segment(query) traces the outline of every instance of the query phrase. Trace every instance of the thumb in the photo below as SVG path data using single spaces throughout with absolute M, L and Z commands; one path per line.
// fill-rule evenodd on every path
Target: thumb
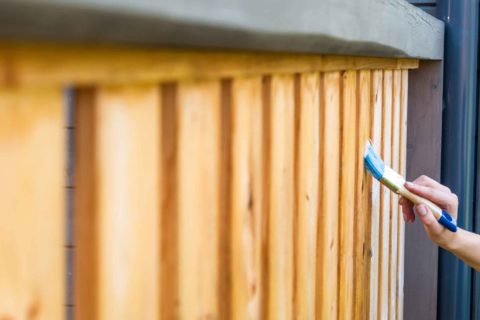
M 418 215 L 425 228 L 429 233 L 433 235 L 438 234 L 443 231 L 443 226 L 440 225 L 433 215 L 431 211 L 427 206 L 423 204 L 418 204 L 415 208 Z

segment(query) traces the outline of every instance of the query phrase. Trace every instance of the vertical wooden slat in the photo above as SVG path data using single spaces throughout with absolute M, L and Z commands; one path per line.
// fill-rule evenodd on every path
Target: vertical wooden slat
M 407 126 L 408 96 L 408 70 L 401 70 L 400 115 L 400 149 L 399 166 L 400 172 L 404 177 L 406 174 L 407 140 Z M 399 213 L 398 220 L 398 265 L 397 288 L 397 319 L 404 319 L 404 304 L 403 306 L 404 298 L 404 259 L 405 223 L 400 214 Z
M 159 168 L 159 121 L 159 90 L 155 85 L 138 86 L 100 87 L 97 93 L 97 165 L 98 185 L 97 204 L 99 243 L 99 319 L 154 319 L 158 317 L 159 291 L 158 287 L 159 263 Z
M 178 87 L 178 119 L 179 123 L 178 168 L 178 212 L 179 234 L 179 314 L 181 319 L 214 318 L 218 317 L 218 307 L 217 303 L 218 293 L 217 275 L 218 271 L 218 243 L 219 193 L 218 186 L 219 182 L 218 171 L 219 160 L 220 106 L 220 83 L 216 81 L 180 83 Z
M 357 109 L 356 73 L 355 71 L 347 71 L 342 74 L 341 121 L 341 146 L 340 155 L 341 159 L 340 196 L 339 238 L 340 236 L 339 261 L 339 288 L 338 295 L 339 319 L 352 319 L 353 315 L 354 263 L 354 244 L 355 198 L 355 176 L 356 144 L 356 113 Z M 330 212 L 327 214 L 334 214 Z
M 160 231 L 161 235 L 160 246 L 160 251 L 161 261 L 159 282 L 161 297 L 159 297 L 160 303 L 160 309 L 159 313 L 161 319 L 178 319 L 178 300 L 179 296 L 178 279 L 178 203 L 177 199 L 178 193 L 178 143 L 177 88 L 176 84 L 170 83 L 161 84 L 161 109 L 160 114 L 161 128 L 161 140 L 160 144 L 161 150 L 160 161 L 161 175 L 160 196 L 161 194 Z
M 269 218 L 269 319 L 288 319 L 292 317 L 293 283 L 293 237 L 294 179 L 294 78 L 290 75 L 274 75 L 271 80 L 271 158 L 270 167 L 265 169 L 270 170 Z
M 261 270 L 262 248 L 263 195 L 262 136 L 262 101 L 261 97 L 262 83 L 261 78 L 234 79 L 232 87 L 232 130 L 232 142 L 233 146 L 232 165 L 231 239 L 232 257 L 231 269 L 232 279 L 232 318 L 241 320 L 246 319 L 261 319 L 260 308 L 262 287 L 264 283 Z
M 45 87 L 41 89 L 32 89 L 0 88 L 0 273 L 0 319 L 61 319 L 64 314 L 64 228 L 64 135 L 62 109 L 62 92 L 60 88 Z
M 390 279 L 390 294 L 389 319 L 396 319 L 397 312 L 396 311 L 397 289 L 398 265 L 397 245 L 398 239 L 398 218 L 399 214 L 398 197 L 395 193 L 391 192 L 391 205 L 390 214 L 391 218 L 390 227 L 390 268 L 391 270 L 389 279 Z M 391 128 L 392 132 L 391 147 L 392 168 L 399 173 L 400 141 L 400 120 L 401 80 L 401 70 L 395 70 L 393 74 L 393 90 L 392 121 Z
M 74 106 L 75 110 L 74 153 L 75 158 L 74 165 L 74 181 L 75 185 L 74 194 L 74 238 L 75 246 L 74 285 L 75 319 L 98 319 L 98 235 L 98 217 L 96 209 L 98 182 L 97 184 L 96 155 L 96 130 L 97 126 L 96 117 L 95 90 L 91 88 L 82 88 L 75 91 Z
M 320 144 L 319 139 L 319 116 L 320 92 L 319 73 L 307 73 L 302 75 L 300 79 L 299 130 L 298 136 L 297 191 L 297 227 L 296 234 L 297 240 L 296 257 L 296 282 L 295 286 L 296 294 L 296 319 L 315 319 L 315 295 L 317 233 L 318 205 L 318 185 Z
M 230 265 L 231 265 L 231 181 L 232 159 L 232 79 L 221 79 L 220 106 L 220 117 L 219 122 L 220 124 L 218 140 L 219 145 L 218 184 L 218 219 L 217 230 L 218 234 L 217 245 L 218 254 L 217 285 L 217 303 L 218 317 L 221 319 L 231 318 L 231 287 L 232 277 Z
M 371 181 L 367 172 L 364 168 L 364 162 L 363 157 L 365 144 L 370 135 L 371 121 L 371 100 L 372 96 L 371 87 L 371 71 L 359 71 L 357 78 L 357 98 L 358 100 L 356 152 L 356 169 L 355 194 L 355 258 L 354 256 L 355 264 L 354 319 L 366 319 L 368 310 L 370 285 L 369 281 L 370 275 L 370 254 L 371 232 L 370 199 Z
M 390 257 L 390 225 L 391 191 L 385 187 L 381 187 L 381 192 L 380 231 L 380 249 L 379 288 L 379 309 L 378 318 L 383 319 L 388 319 L 389 311 Z M 385 70 L 383 82 L 383 110 L 382 125 L 383 129 L 382 142 L 382 157 L 386 165 L 391 166 L 391 140 L 392 130 L 391 126 L 392 122 L 392 70 Z
M 379 303 L 379 287 L 378 283 L 380 278 L 379 269 L 380 245 L 380 196 L 381 188 L 380 184 L 377 180 L 370 178 L 372 182 L 371 201 L 371 247 L 370 288 L 370 296 L 369 319 L 377 319 Z M 382 110 L 383 96 L 383 75 L 382 71 L 372 71 L 372 96 L 373 100 L 371 106 L 371 131 L 370 136 L 374 145 L 378 151 L 381 147 L 382 137 L 382 120 L 383 114 Z
M 324 93 L 321 100 L 320 115 L 320 143 L 323 147 L 323 152 L 320 156 L 320 167 L 319 192 L 321 196 L 319 200 L 318 235 L 317 271 L 316 304 L 316 314 L 318 319 L 337 319 L 338 261 L 338 221 L 339 201 L 340 157 L 340 74 L 336 72 L 322 74 L 321 87 Z

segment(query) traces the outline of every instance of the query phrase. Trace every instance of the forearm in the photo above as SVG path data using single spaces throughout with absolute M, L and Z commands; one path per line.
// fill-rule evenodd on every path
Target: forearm
M 451 252 L 473 268 L 478 271 L 480 271 L 480 235 L 464 230 L 459 228 L 457 232 L 453 234 L 451 238 L 443 247 Z

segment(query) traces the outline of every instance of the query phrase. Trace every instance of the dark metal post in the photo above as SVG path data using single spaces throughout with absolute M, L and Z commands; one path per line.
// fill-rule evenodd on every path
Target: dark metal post
M 470 230 L 473 228 L 475 163 L 475 153 L 476 145 L 475 136 L 477 115 L 476 110 L 477 54 L 478 32 L 478 1 L 470 0 L 438 0 L 438 17 L 446 23 L 445 45 L 444 100 L 442 138 L 442 182 L 450 187 L 459 197 L 460 202 L 458 223 L 460 227 Z M 444 250 L 440 250 L 439 261 L 438 319 L 471 319 L 471 299 L 472 273 L 471 269 L 458 259 Z

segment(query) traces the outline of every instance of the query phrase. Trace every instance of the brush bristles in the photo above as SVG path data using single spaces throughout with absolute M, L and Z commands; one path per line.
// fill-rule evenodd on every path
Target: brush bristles
M 383 161 L 373 147 L 370 142 L 367 141 L 365 146 L 364 161 L 365 165 L 367 169 L 372 175 L 375 179 L 380 180 L 381 180 L 384 174 L 385 166 L 384 162 Z

